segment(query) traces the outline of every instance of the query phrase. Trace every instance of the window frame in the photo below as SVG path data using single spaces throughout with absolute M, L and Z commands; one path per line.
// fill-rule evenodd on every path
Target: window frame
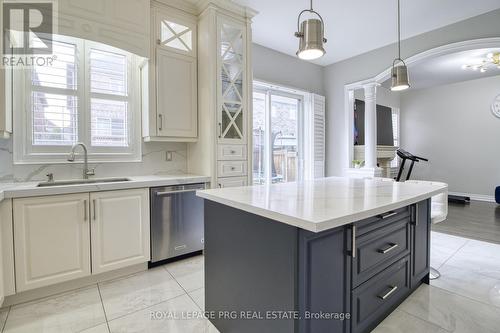
M 87 40 L 59 35 L 54 35 L 54 40 L 64 43 L 76 44 L 77 88 L 74 93 L 78 100 L 77 105 L 77 141 L 87 144 L 89 161 L 102 163 L 122 161 L 127 162 L 142 162 L 141 111 L 140 62 L 142 58 L 126 51 L 115 48 L 111 46 Z M 31 76 L 31 67 L 20 69 L 14 69 L 14 86 L 13 101 L 16 109 L 24 112 L 14 112 L 14 164 L 37 164 L 44 163 L 59 164 L 68 163 L 66 158 L 71 148 L 70 145 L 51 145 L 41 146 L 33 145 L 32 137 L 33 127 L 33 118 L 31 97 L 33 91 L 38 91 L 52 93 L 57 93 L 68 89 L 61 88 L 39 87 L 32 89 Z M 128 147 L 100 147 L 91 145 L 91 113 L 90 104 L 93 96 L 107 100 L 127 101 L 128 135 Z M 90 85 L 90 55 L 91 49 L 97 49 L 102 51 L 115 53 L 126 56 L 127 62 L 127 97 L 104 94 L 92 93 Z M 75 161 L 81 163 L 80 158 Z
M 254 93 L 259 93 L 265 95 L 265 139 L 266 145 L 264 148 L 264 171 L 263 184 L 270 184 L 272 181 L 272 172 L 270 167 L 272 162 L 272 152 L 270 147 L 272 147 L 271 126 L 272 119 L 271 112 L 272 96 L 280 96 L 298 100 L 297 129 L 298 140 L 297 141 L 297 181 L 302 181 L 305 177 L 305 171 L 304 160 L 306 153 L 305 149 L 307 140 L 305 130 L 307 93 L 272 84 L 268 84 L 262 81 L 254 80 L 252 94 L 252 101 Z M 258 185 L 254 182 L 253 171 L 253 164 L 252 167 L 252 181 L 253 185 Z M 253 126 L 252 124 L 251 132 L 253 137 Z

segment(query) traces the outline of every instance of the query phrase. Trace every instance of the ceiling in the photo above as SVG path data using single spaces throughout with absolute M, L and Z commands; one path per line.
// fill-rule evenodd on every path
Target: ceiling
M 326 47 L 327 54 L 322 58 L 313 62 L 324 66 L 394 43 L 397 39 L 397 2 L 385 0 L 314 0 L 314 9 L 320 13 L 325 21 L 325 36 L 328 40 Z M 253 31 L 253 42 L 295 57 L 299 41 L 293 35 L 297 28 L 297 17 L 300 11 L 309 7 L 309 0 L 233 0 L 234 2 L 251 7 L 260 13 L 254 18 Z M 404 39 L 414 36 L 500 8 L 500 0 L 420 0 L 416 1 L 402 0 L 402 35 Z
M 409 68 L 410 81 L 412 89 L 420 89 L 477 79 L 487 77 L 500 75 L 500 69 L 491 66 L 488 72 L 482 73 L 478 70 L 474 71 L 470 69 L 464 70 L 461 65 L 482 63 L 481 62 L 489 52 L 500 52 L 500 44 L 498 48 L 494 48 L 470 50 L 446 55 L 427 60 L 422 62 L 410 65 Z M 390 79 L 381 85 L 387 88 L 390 88 Z

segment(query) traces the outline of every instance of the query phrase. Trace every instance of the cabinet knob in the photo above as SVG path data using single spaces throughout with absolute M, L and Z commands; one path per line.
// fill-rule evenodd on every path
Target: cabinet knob
M 231 167 L 231 171 L 235 171 L 236 168 L 235 167 Z

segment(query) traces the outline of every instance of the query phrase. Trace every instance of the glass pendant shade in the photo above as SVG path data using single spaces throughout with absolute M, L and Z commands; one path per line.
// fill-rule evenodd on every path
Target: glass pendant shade
M 323 22 L 319 19 L 309 19 L 303 21 L 300 25 L 300 31 L 296 35 L 299 39 L 299 50 L 297 51 L 297 55 L 300 59 L 307 60 L 312 60 L 317 59 L 323 56 L 326 52 L 324 48 L 324 43 L 327 41 L 324 37 L 324 31 Z
M 401 91 L 410 88 L 409 80 L 408 69 L 405 63 L 401 59 L 396 59 L 393 65 L 391 73 L 392 78 L 391 91 Z

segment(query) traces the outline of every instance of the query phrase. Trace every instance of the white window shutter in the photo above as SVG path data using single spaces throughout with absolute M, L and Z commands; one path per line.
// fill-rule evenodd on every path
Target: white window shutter
M 325 138 L 326 134 L 325 111 L 326 102 L 325 97 L 320 95 L 312 94 L 312 112 L 313 120 L 312 124 L 313 130 L 313 150 L 314 165 L 313 174 L 314 178 L 320 178 L 325 177 Z

